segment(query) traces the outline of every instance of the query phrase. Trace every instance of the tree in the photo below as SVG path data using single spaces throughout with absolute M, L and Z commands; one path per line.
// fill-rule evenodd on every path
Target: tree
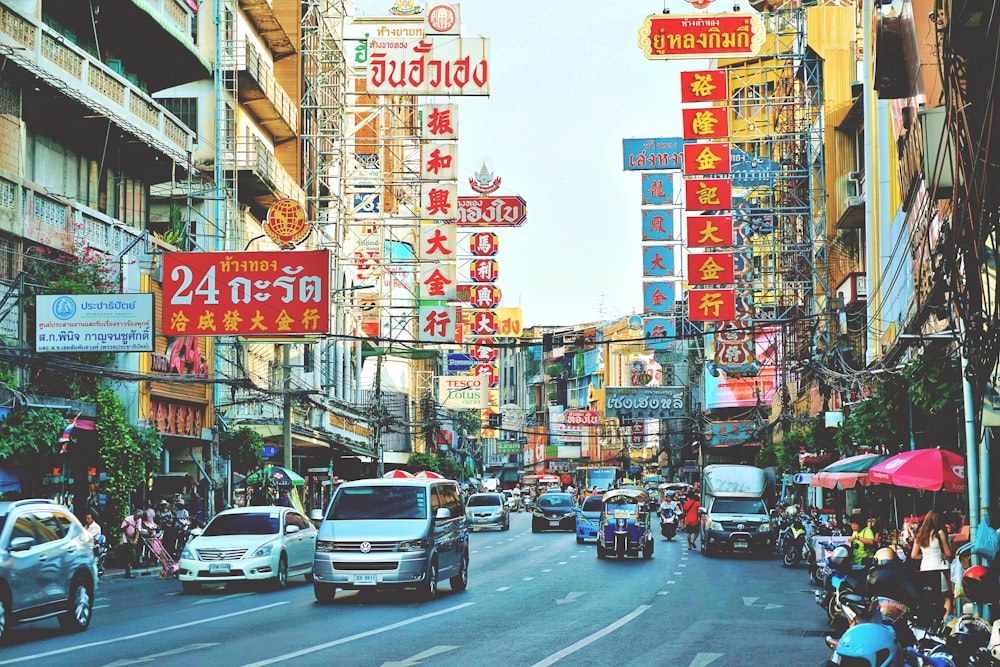
M 220 453 L 222 457 L 229 459 L 234 472 L 245 474 L 249 473 L 259 466 L 264 445 L 263 437 L 255 431 L 247 427 L 241 426 L 228 433 L 224 433 L 220 439 Z
M 59 453 L 58 438 L 68 422 L 58 410 L 46 408 L 26 408 L 12 411 L 0 425 L 0 458 L 7 464 L 19 470 L 23 494 L 32 494 L 41 482 L 48 464 Z
M 425 470 L 436 472 L 440 472 L 440 466 L 438 458 L 434 455 L 429 453 L 414 452 L 408 457 L 406 466 L 411 472 Z

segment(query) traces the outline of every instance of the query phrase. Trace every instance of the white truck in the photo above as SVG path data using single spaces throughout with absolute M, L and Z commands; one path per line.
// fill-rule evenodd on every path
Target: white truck
M 706 465 L 702 474 L 702 520 L 700 535 L 702 554 L 709 555 L 719 552 L 754 553 L 768 555 L 773 551 L 775 537 L 766 501 L 768 486 L 767 474 L 763 469 L 752 466 L 731 464 Z

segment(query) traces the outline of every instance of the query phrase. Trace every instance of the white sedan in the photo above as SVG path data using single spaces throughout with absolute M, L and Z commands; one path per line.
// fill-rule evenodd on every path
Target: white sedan
M 285 588 L 289 576 L 304 575 L 307 581 L 311 581 L 314 549 L 318 531 L 307 518 L 292 508 L 271 506 L 252 506 L 224 511 L 212 519 L 206 527 L 185 545 L 179 563 L 179 576 L 185 593 L 196 592 L 202 583 L 219 583 L 247 580 L 269 580 L 277 588 Z

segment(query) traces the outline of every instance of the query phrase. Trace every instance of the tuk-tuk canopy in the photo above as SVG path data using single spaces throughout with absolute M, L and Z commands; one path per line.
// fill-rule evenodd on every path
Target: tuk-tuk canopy
M 607 503 L 616 498 L 622 497 L 627 498 L 630 502 L 639 503 L 647 503 L 651 500 L 648 493 L 640 489 L 632 488 L 622 488 L 608 491 L 603 494 L 602 499 L 602 503 Z

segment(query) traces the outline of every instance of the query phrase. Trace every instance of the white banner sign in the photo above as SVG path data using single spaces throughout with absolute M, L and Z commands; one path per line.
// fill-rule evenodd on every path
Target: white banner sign
M 153 294 L 79 295 L 41 295 L 36 298 L 36 352 L 151 352 L 153 348 Z
M 483 409 L 487 408 L 488 382 L 488 377 L 475 375 L 473 376 L 439 376 L 439 403 L 443 408 L 458 409 Z
M 489 96 L 489 50 L 490 40 L 486 38 L 427 38 L 414 44 L 408 44 L 402 48 L 377 49 L 371 45 L 368 55 L 367 92 L 373 94 L 396 95 L 422 95 Z

